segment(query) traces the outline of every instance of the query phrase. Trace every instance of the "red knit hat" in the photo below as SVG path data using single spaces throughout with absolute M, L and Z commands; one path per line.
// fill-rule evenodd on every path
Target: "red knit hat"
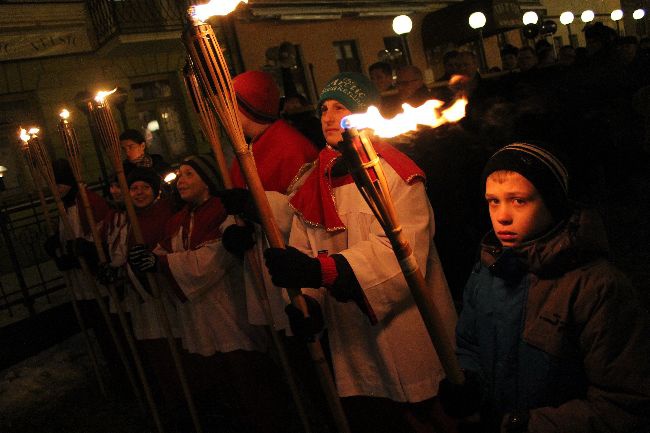
M 239 107 L 244 114 L 250 119 L 258 123 L 266 124 L 271 123 L 278 119 L 280 96 L 280 91 L 271 74 L 260 71 L 249 71 L 238 75 L 233 79 L 233 83 Z

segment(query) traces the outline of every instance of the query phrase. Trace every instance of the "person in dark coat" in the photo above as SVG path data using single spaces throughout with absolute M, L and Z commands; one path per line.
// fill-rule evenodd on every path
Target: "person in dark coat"
M 146 148 L 146 142 L 144 136 L 138 131 L 134 129 L 126 129 L 119 137 L 121 146 L 127 158 L 123 162 L 124 171 L 126 176 L 136 167 L 148 167 L 154 169 L 162 179 L 171 169 L 170 165 L 165 161 L 161 155 L 157 154 L 148 154 Z
M 443 380 L 439 397 L 448 414 L 461 418 L 480 414 L 480 432 L 576 433 L 581 432 L 646 432 L 650 422 L 650 320 L 624 276 L 607 260 L 607 246 L 602 223 L 595 214 L 585 209 L 571 208 L 568 198 L 568 175 L 564 164 L 544 147 L 526 143 L 514 143 L 499 150 L 489 160 L 483 173 L 483 183 L 493 229 L 483 240 L 480 259 L 465 288 L 463 309 L 456 329 L 458 361 L 467 374 L 465 383 L 459 386 Z

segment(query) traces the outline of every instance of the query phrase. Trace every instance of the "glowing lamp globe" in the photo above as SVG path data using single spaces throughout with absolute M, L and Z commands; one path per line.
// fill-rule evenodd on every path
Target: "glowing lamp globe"
M 469 17 L 469 24 L 471 28 L 475 29 L 479 29 L 485 26 L 486 22 L 486 16 L 481 12 L 473 12 Z
M 585 23 L 592 22 L 595 16 L 594 12 L 591 10 L 586 10 L 582 12 L 581 16 L 581 20 Z
M 523 14 L 522 20 L 523 18 L 523 23 L 524 25 L 533 24 L 537 24 L 539 20 L 539 18 L 536 12 L 532 11 L 528 11 Z
M 571 24 L 574 20 L 574 16 L 572 12 L 568 11 L 564 11 L 560 16 L 560 21 L 563 25 L 567 25 Z
M 409 33 L 412 29 L 412 21 L 409 16 L 403 15 L 399 15 L 393 19 L 392 27 L 394 32 L 399 35 L 405 34 Z
M 636 9 L 633 13 L 632 17 L 636 20 L 642 19 L 645 15 L 645 10 L 643 9 Z
M 610 15 L 611 19 L 614 21 L 618 21 L 622 19 L 623 17 L 623 11 L 619 9 L 615 9 L 617 10 L 612 11 Z

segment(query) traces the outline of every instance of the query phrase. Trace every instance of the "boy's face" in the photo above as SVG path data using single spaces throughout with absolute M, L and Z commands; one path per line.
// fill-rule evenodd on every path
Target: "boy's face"
M 343 128 L 340 126 L 342 118 L 353 113 L 343 105 L 343 104 L 335 100 L 325 100 L 321 106 L 321 121 L 322 131 L 326 141 L 326 143 L 333 147 L 338 147 L 338 144 L 342 139 Z
M 486 181 L 485 197 L 488 204 L 491 221 L 496 236 L 504 247 L 516 247 L 527 241 L 535 238 L 553 225 L 553 218 L 543 201 L 539 193 L 532 183 L 518 173 L 498 171 L 491 174 Z
M 152 204 L 155 198 L 153 190 L 150 184 L 143 181 L 134 181 L 130 186 L 130 194 L 133 200 L 135 207 L 142 209 Z
M 209 198 L 210 194 L 208 186 L 191 166 L 182 163 L 179 170 L 179 174 L 177 182 L 177 188 L 180 195 L 181 199 L 187 202 L 195 204 L 201 204 Z

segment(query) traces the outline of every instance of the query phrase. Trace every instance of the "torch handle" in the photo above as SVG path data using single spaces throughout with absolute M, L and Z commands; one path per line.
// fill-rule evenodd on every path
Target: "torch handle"
M 113 284 L 109 283 L 107 287 L 110 295 L 114 301 L 120 323 L 135 364 L 137 373 L 145 391 L 145 396 L 158 431 L 164 433 L 164 428 L 161 421 L 158 409 L 137 348 L 129 325 Z M 99 230 L 97 226 L 87 193 L 86 186 L 81 179 L 77 179 L 80 194 L 87 219 L 91 229 L 94 243 L 100 263 L 107 263 L 107 258 L 101 243 Z
M 90 227 L 93 240 L 97 253 L 98 257 L 100 263 L 105 263 L 107 259 L 105 252 L 101 245 L 99 229 L 98 229 L 86 190 L 86 186 L 83 182 L 78 180 L 79 193 L 81 198 L 87 220 Z
M 114 343 L 120 359 L 123 364 L 132 389 L 140 407 L 143 413 L 145 412 L 141 394 L 138 387 L 127 357 L 109 315 L 106 305 L 84 258 L 78 255 L 78 259 L 83 272 L 89 280 L 89 284 L 104 320 Z M 75 234 L 64 206 L 59 194 L 54 184 L 49 184 L 50 188 L 63 224 L 67 239 L 74 240 Z M 71 291 L 75 289 L 70 286 Z
M 34 170 L 30 167 L 31 176 L 35 184 L 35 188 L 37 192 L 39 199 L 40 204 L 44 218 L 48 235 L 54 235 L 55 231 L 50 212 L 47 206 L 46 200 L 38 177 Z
M 453 343 L 445 329 L 445 325 L 439 310 L 436 305 L 412 250 L 403 233 L 380 160 L 369 138 L 355 129 L 345 130 L 341 149 L 357 187 L 383 228 L 390 242 L 413 298 L 423 320 L 433 345 L 448 378 L 452 383 L 463 384 L 465 380 L 457 359 Z M 369 170 L 373 170 L 376 178 L 371 177 Z M 365 162 L 361 155 L 365 155 L 369 162 Z
M 453 383 L 459 385 L 464 383 L 465 377 L 459 365 L 451 338 L 445 330 L 445 325 L 439 310 L 432 296 L 426 295 L 430 291 L 411 248 L 400 227 L 399 231 L 393 231 L 389 237 L 400 266 L 419 311 L 422 317 L 439 359 L 448 379 Z

